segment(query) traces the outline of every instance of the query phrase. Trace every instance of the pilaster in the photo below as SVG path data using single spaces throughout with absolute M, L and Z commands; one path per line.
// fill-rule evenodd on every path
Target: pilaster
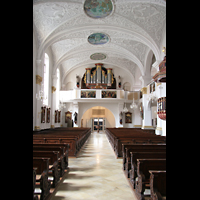
M 35 76 L 36 80 L 36 94 L 39 94 L 39 92 L 41 89 L 41 84 L 43 79 L 42 70 L 42 60 L 36 60 L 36 78 Z M 37 100 L 36 98 L 36 113 L 35 120 L 36 118 L 35 123 L 36 121 L 34 129 L 36 130 L 40 130 L 41 129 L 40 124 L 41 126 L 41 109 L 43 102 L 41 100 Z
M 52 80 L 51 95 L 51 128 L 54 128 L 55 126 L 55 118 L 56 102 L 56 91 L 57 79 L 57 75 L 52 75 Z
M 142 129 L 154 129 L 152 125 L 152 121 L 151 110 L 149 109 L 148 108 L 147 92 L 147 87 L 143 87 L 141 90 L 143 95 L 142 104 L 143 102 L 144 112 L 144 118 L 142 122 Z

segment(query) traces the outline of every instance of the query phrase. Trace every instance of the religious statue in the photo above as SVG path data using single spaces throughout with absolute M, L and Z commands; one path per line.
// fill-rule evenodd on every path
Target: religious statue
M 122 120 L 123 114 L 121 111 L 119 115 L 120 119 L 120 124 L 122 124 Z
M 79 87 L 79 85 L 80 79 L 78 75 L 76 75 L 76 85 L 78 89 Z
M 74 116 L 74 121 L 76 125 L 77 122 L 77 117 L 78 113 L 75 112 L 73 116 Z
M 118 87 L 121 88 L 121 78 L 122 77 L 118 76 Z

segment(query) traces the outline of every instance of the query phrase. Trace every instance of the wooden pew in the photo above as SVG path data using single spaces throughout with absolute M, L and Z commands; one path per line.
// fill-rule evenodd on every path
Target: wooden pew
M 159 150 L 155 149 L 156 150 L 151 150 L 151 152 L 147 151 L 149 152 L 130 152 L 131 156 L 131 163 L 130 161 L 131 169 L 129 170 L 130 178 L 130 182 L 133 187 L 134 190 L 135 188 L 135 180 L 137 173 L 137 159 L 148 159 L 153 158 L 158 159 L 156 158 L 166 159 L 166 152 L 160 152 Z M 126 167 L 127 169 L 127 166 Z
M 61 178 L 64 174 L 65 170 L 65 164 L 64 159 L 65 161 L 64 154 L 64 149 L 60 147 L 52 146 L 34 146 L 33 144 L 33 151 L 57 151 L 58 153 L 58 158 L 57 158 L 59 165 L 58 165 L 60 172 L 60 173 Z
M 135 186 L 135 193 L 138 199 L 140 200 L 144 199 L 145 195 L 143 194 L 145 190 L 145 189 L 149 188 L 148 186 L 150 183 L 150 175 L 149 170 L 166 170 L 166 159 L 137 159 L 137 180 Z
M 33 168 L 33 200 L 38 200 L 38 196 L 36 195 L 34 195 L 34 193 L 36 185 L 36 169 L 38 168 Z
M 60 147 L 62 148 L 64 153 L 62 154 L 64 155 L 65 169 L 69 168 L 68 167 L 68 156 L 69 144 L 63 143 L 58 143 L 60 144 L 56 143 L 51 144 L 47 143 L 33 143 L 33 147 L 45 147 L 43 146 L 47 147 L 51 147 L 49 148 L 54 147 Z
M 49 159 L 51 158 L 47 158 L 33 157 L 33 168 L 37 168 L 36 171 L 36 186 L 38 182 L 41 190 L 41 193 L 35 193 L 33 194 L 40 195 L 40 200 L 45 200 L 48 196 L 50 193 L 50 189 L 51 183 L 48 179 L 49 162 Z
M 149 132 L 149 131 L 144 130 L 140 130 L 133 128 L 119 128 L 121 129 L 113 128 L 107 128 L 106 130 L 106 134 L 108 138 L 108 139 L 112 146 L 117 157 L 121 157 L 123 156 L 122 151 L 122 144 L 125 143 L 142 143 L 146 144 L 151 143 L 149 144 L 158 143 L 166 143 L 166 138 L 165 136 L 161 136 L 150 133 Z
M 129 165 L 130 167 L 131 157 L 130 152 L 147 152 L 151 151 L 156 152 L 166 152 L 166 144 L 138 144 L 131 143 L 127 144 L 122 144 L 123 163 L 123 167 L 124 171 L 126 168 L 126 163 L 130 164 Z M 127 170 L 131 169 L 130 168 L 129 166 Z
M 33 138 L 33 143 L 68 143 L 69 145 L 69 150 L 68 155 L 71 156 L 76 156 L 79 151 L 85 142 L 88 138 L 91 133 L 91 128 L 77 128 L 69 129 L 65 128 L 63 129 L 54 129 L 38 131 L 34 131 Z
M 60 172 L 58 170 L 58 153 L 60 152 L 56 151 L 41 151 L 33 150 L 33 157 L 48 157 L 49 159 L 49 166 L 48 177 L 53 176 L 53 180 L 52 187 L 54 187 L 55 188 L 57 184 L 60 179 Z
M 150 176 L 150 187 L 151 195 L 151 199 L 158 200 L 163 200 L 165 198 L 166 200 L 166 171 L 164 170 L 149 170 Z

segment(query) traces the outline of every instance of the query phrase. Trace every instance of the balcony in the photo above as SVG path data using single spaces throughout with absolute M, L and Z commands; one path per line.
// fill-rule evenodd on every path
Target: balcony
M 133 97 L 136 101 L 139 100 L 139 95 L 140 91 L 125 91 L 121 89 L 80 89 L 76 88 L 76 89 L 65 91 L 59 91 L 60 98 L 59 99 L 63 102 L 70 102 L 74 101 L 79 102 L 86 102 L 90 101 L 91 102 L 95 101 L 102 102 L 111 102 L 120 101 L 124 102 L 125 100 L 128 104 L 129 100 L 131 103 L 133 99 Z

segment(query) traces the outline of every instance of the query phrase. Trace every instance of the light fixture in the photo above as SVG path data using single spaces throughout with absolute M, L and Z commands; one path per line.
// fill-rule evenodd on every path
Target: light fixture
M 138 107 L 136 103 L 135 104 L 134 99 L 133 97 L 133 101 L 131 105 L 130 106 L 131 109 L 136 109 Z
M 163 47 L 162 51 L 166 56 L 166 47 Z
M 128 112 L 128 110 L 126 106 L 126 102 L 123 110 L 123 112 Z
M 44 97 L 43 84 L 42 82 L 41 87 L 41 88 L 37 94 L 36 92 L 36 99 L 38 100 L 42 100 L 40 101 L 44 102 L 42 101 L 47 99 L 47 95 L 46 97 Z
M 64 101 L 61 102 L 60 100 L 59 109 L 62 110 L 62 109 L 67 107 L 66 106 L 63 102 Z

